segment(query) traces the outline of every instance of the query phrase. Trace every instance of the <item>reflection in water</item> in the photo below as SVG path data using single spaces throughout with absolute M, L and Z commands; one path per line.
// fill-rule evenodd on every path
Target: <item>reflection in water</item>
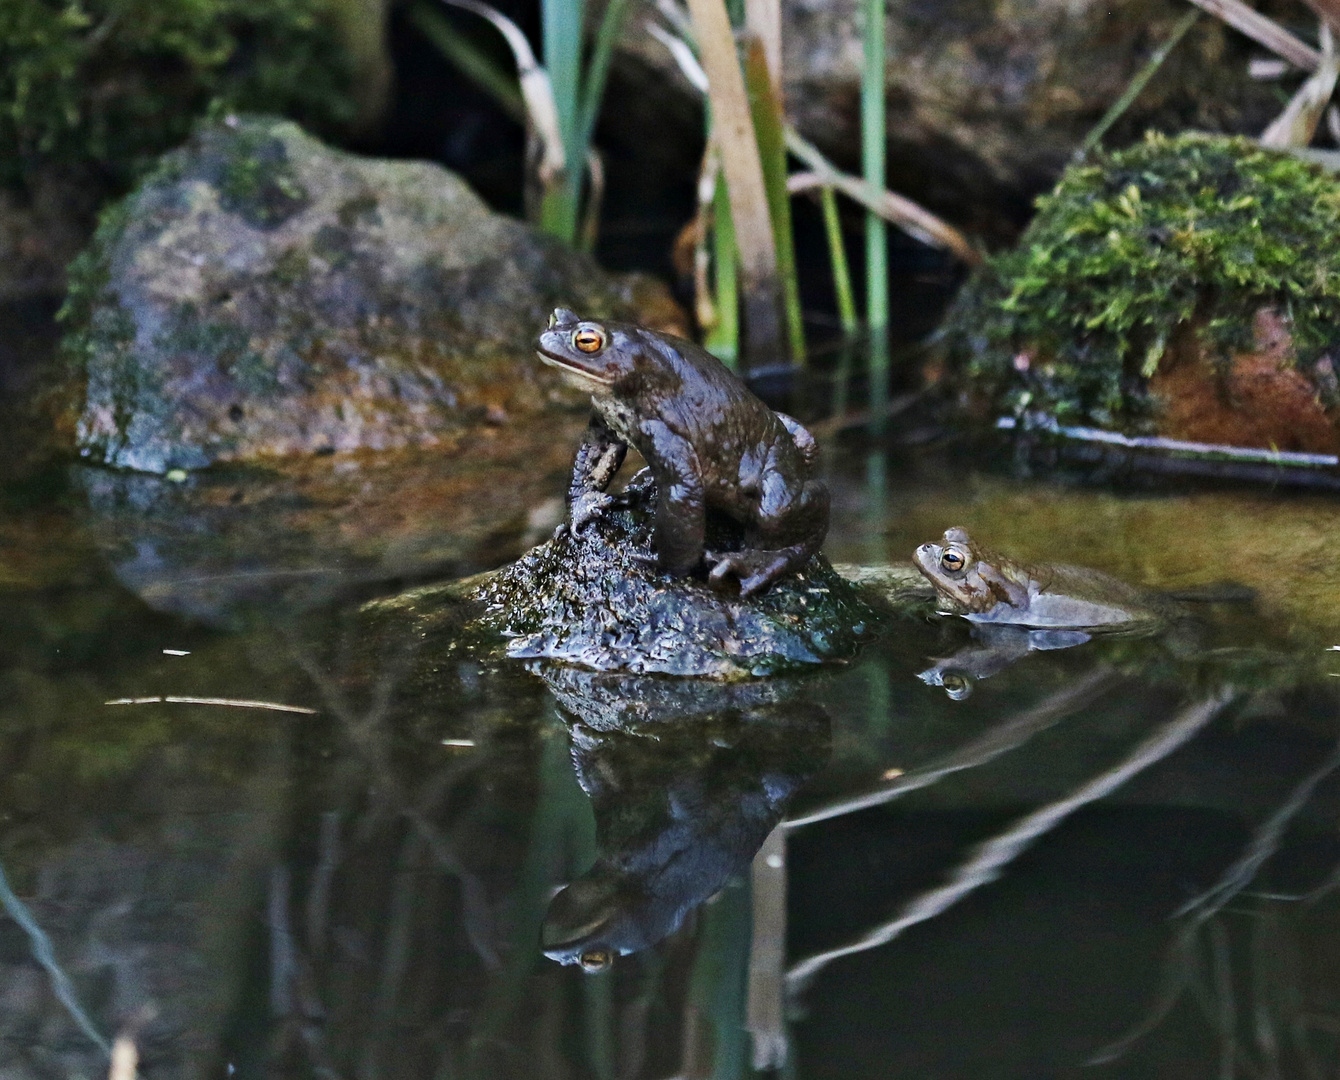
M 929 668 L 918 673 L 917 677 L 928 685 L 943 687 L 952 700 L 962 700 L 970 696 L 975 682 L 989 678 L 1033 652 L 1070 648 L 1091 641 L 1091 635 L 1078 630 L 1041 630 L 1005 625 L 994 626 L 985 624 L 972 627 L 973 643 L 962 647 L 951 656 L 939 659 Z
M 110 1055 L 112 1047 L 97 1029 L 79 1001 L 69 977 L 58 962 L 50 939 L 37 922 L 28 908 L 14 894 L 2 867 L 0 867 L 0 903 L 8 915 L 20 926 L 31 942 L 32 954 L 48 975 L 54 995 L 85 1036 L 105 1054 Z
M 822 707 L 798 695 L 798 683 L 788 680 L 723 683 L 592 674 L 568 668 L 546 667 L 540 671 L 568 718 L 576 774 L 594 806 L 598 855 L 593 866 L 553 897 L 543 925 L 544 953 L 558 962 L 600 971 L 616 957 L 645 949 L 674 931 L 688 913 L 745 869 L 782 814 L 792 793 L 828 759 L 830 723 Z
M 1187 902 L 1173 915 L 1179 925 L 1170 947 L 1165 984 L 1148 1014 L 1131 1031 L 1093 1056 L 1093 1063 L 1111 1061 L 1121 1056 L 1131 1045 L 1157 1027 L 1169 1014 L 1188 987 L 1198 980 L 1196 970 L 1203 937 L 1207 934 L 1214 972 L 1208 984 L 1218 990 L 1218 1007 L 1212 1011 L 1212 1020 L 1219 1020 L 1221 1050 L 1220 1075 L 1235 1076 L 1242 1051 L 1236 1044 L 1237 1010 L 1229 983 L 1231 979 L 1225 930 L 1218 917 L 1257 877 L 1268 860 L 1278 852 L 1288 825 L 1311 800 L 1319 784 L 1340 768 L 1340 742 L 1331 753 L 1304 779 L 1257 829 L 1241 854 L 1210 888 Z M 1306 1063 L 1311 1054 L 1304 1037 L 1298 1045 Z M 1297 1038 L 1301 1017 L 1294 1016 L 1291 1026 Z M 1278 1041 L 1264 1040 L 1277 1050 Z M 1258 1015 L 1257 1032 L 1262 1029 Z M 1308 1075 L 1320 1075 L 1314 1069 Z
M 1232 698 L 1232 691 L 1223 691 L 1189 708 L 1157 730 L 1119 764 L 1093 778 L 1067 796 L 1028 815 L 1003 832 L 981 845 L 972 857 L 954 869 L 949 883 L 914 898 L 893 920 L 867 933 L 856 941 L 806 958 L 788 971 L 788 986 L 797 993 L 823 968 L 838 959 L 885 945 L 911 926 L 935 917 L 976 889 L 998 878 L 1007 866 L 1041 836 L 1050 831 L 1077 810 L 1108 795 L 1136 775 L 1155 764 L 1200 732 Z
M 0 1077 L 107 1076 L 107 1059 L 59 999 L 61 970 L 100 1039 L 133 1037 L 145 1080 L 203 1077 L 627 1080 L 749 1075 L 750 1055 L 811 1080 L 912 1076 L 1068 1076 L 1096 1054 L 1109 1060 L 1094 1076 L 1335 1077 L 1340 1054 L 1338 787 L 1333 581 L 1319 556 L 1340 519 L 1335 507 L 1294 503 L 1258 519 L 1259 503 L 1224 494 L 1209 526 L 1182 497 L 1101 498 L 1035 482 L 1006 502 L 956 468 L 918 494 L 899 464 L 867 470 L 866 446 L 852 463 L 834 463 L 840 513 L 831 550 L 888 560 L 933 526 L 960 519 L 998 535 L 1052 513 L 1071 550 L 1130 577 L 1178 584 L 1179 553 L 1124 545 L 1135 531 L 1171 536 L 1174 510 L 1186 522 L 1180 540 L 1215 577 L 1242 575 L 1224 558 L 1250 552 L 1262 610 L 1214 609 L 1207 640 L 1179 650 L 1162 639 L 1095 640 L 1080 650 L 1025 651 L 964 702 L 911 678 L 935 655 L 981 679 L 1002 656 L 965 627 L 906 612 L 854 662 L 799 681 L 722 684 L 604 678 L 462 658 L 404 622 L 366 619 L 339 601 L 315 614 L 285 589 L 259 598 L 262 611 L 302 611 L 291 634 L 219 617 L 124 576 L 136 549 L 127 546 L 109 569 L 82 555 L 32 573 L 4 536 L 51 534 L 0 518 L 0 860 L 17 903 L 0 916 Z M 637 950 L 593 977 L 543 956 Z M 785 977 L 838 952 L 801 999 L 786 1000 Z M 221 702 L 289 703 L 317 714 L 220 707 Z M 223 552 L 203 568 L 245 575 L 248 563 Z M 1237 695 L 1216 721 L 1202 723 L 1225 686 Z M 1312 554 L 1270 563 L 1273 543 Z M 55 967 L 33 950 L 45 934 Z

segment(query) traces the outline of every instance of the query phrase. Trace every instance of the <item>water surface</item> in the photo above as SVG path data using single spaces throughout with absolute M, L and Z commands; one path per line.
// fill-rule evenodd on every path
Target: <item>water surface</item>
M 720 685 L 615 677 L 464 657 L 360 611 L 366 600 L 438 574 L 484 570 L 540 539 L 558 518 L 566 454 L 533 455 L 521 483 L 516 460 L 501 451 L 450 485 L 420 461 L 410 482 L 356 459 L 319 464 L 365 502 L 350 516 L 303 480 L 216 473 L 184 486 L 94 472 L 8 490 L 0 533 L 0 861 L 11 892 L 0 928 L 0 1076 L 101 1076 L 118 1032 L 135 1039 L 144 1077 L 742 1077 L 759 1061 L 795 1077 L 1332 1077 L 1340 1060 L 1340 682 L 1340 567 L 1328 541 L 1340 531 L 1340 501 L 1293 491 L 1164 483 L 1121 491 L 983 470 L 952 450 L 873 452 L 851 446 L 828 459 L 836 511 L 827 551 L 836 563 L 893 563 L 955 524 L 1024 559 L 1081 562 L 1151 587 L 1177 589 L 1230 579 L 1254 588 L 1256 604 L 1209 604 L 1186 632 L 1028 653 L 951 695 L 918 674 L 975 646 L 965 625 L 914 605 L 850 663 L 776 680 Z M 569 963 L 604 941 L 629 950 L 598 974 Z M 179 699 L 240 700 L 299 712 Z

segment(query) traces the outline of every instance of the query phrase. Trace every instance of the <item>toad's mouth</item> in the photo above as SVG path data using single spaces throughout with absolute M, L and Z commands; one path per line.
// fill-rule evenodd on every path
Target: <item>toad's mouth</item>
M 557 369 L 567 376 L 571 377 L 578 385 L 608 387 L 613 385 L 614 379 L 583 367 L 566 357 L 537 350 L 536 355 L 541 362 Z

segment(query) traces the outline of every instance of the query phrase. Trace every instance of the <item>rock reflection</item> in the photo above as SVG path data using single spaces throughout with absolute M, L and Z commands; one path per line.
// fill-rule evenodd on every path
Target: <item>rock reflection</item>
M 821 706 L 805 698 L 802 683 L 784 680 L 722 684 L 590 673 L 548 666 L 539 671 L 558 700 L 569 726 L 576 775 L 594 807 L 598 850 L 594 866 L 553 896 L 542 928 L 543 949 L 550 959 L 595 971 L 607 967 L 615 957 L 648 948 L 675 930 L 689 912 L 746 869 L 798 787 L 827 761 L 830 748 L 829 718 Z

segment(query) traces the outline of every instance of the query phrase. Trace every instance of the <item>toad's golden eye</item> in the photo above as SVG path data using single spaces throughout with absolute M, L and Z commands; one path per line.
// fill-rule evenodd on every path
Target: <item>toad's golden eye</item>
M 608 948 L 600 947 L 583 952 L 579 958 L 579 964 L 583 971 L 589 973 L 597 973 L 608 969 L 613 961 L 613 955 Z
M 598 329 L 590 327 L 582 327 L 573 334 L 573 342 L 576 348 L 585 353 L 597 353 L 605 346 L 605 334 Z
M 941 568 L 948 572 L 954 573 L 963 569 L 966 564 L 966 559 L 963 554 L 951 548 L 944 551 L 939 559 Z
M 972 681 L 964 675 L 956 672 L 945 672 L 942 677 L 941 685 L 952 700 L 963 700 L 972 694 Z

